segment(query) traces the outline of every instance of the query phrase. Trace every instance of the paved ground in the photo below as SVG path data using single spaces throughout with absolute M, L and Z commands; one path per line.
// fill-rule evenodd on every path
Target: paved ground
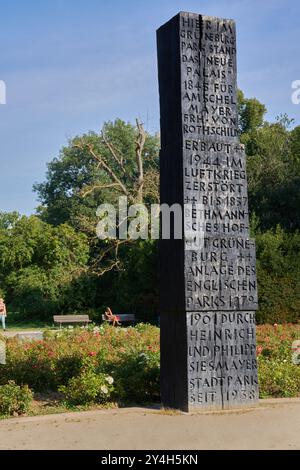
M 43 339 L 43 331 L 39 330 L 9 330 L 11 331 L 6 331 L 4 334 L 5 337 L 10 338 L 17 336 L 21 339 L 25 340 L 29 340 L 34 339 L 39 340 Z
M 257 409 L 243 411 L 200 414 L 172 414 L 153 409 L 139 408 L 94 411 L 26 418 L 17 418 L 0 421 L 0 449 L 99 449 L 104 450 L 147 449 L 170 449 L 174 450 L 207 449 L 300 449 L 300 399 L 263 400 Z

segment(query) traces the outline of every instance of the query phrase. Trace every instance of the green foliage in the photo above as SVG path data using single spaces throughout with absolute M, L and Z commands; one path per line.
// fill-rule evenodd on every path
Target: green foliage
M 67 385 L 59 387 L 59 391 L 64 394 L 67 405 L 86 405 L 92 403 L 105 403 L 109 401 L 114 390 L 113 383 L 113 378 L 103 373 L 96 373 L 92 370 L 89 369 L 84 371 L 79 375 L 70 379 Z
M 260 394 L 261 398 L 276 397 L 297 397 L 300 389 L 300 367 L 289 362 L 286 359 L 281 361 L 272 359 L 264 359 L 262 356 L 259 360 L 259 374 Z
M 139 131 L 137 127 L 118 119 L 113 122 L 105 122 L 100 134 L 91 133 L 75 137 L 62 150 L 59 156 L 49 163 L 45 182 L 34 186 L 42 205 L 39 209 L 40 217 L 49 224 L 59 227 L 64 223 L 87 235 L 89 250 L 89 259 L 86 272 L 64 284 L 64 294 L 58 292 L 60 303 L 56 298 L 44 315 L 49 317 L 55 309 L 65 311 L 83 309 L 92 309 L 99 314 L 93 314 L 93 318 L 99 318 L 103 312 L 104 307 L 108 305 L 120 311 L 128 311 L 148 320 L 157 316 L 157 244 L 146 242 L 124 245 L 115 250 L 115 243 L 95 238 L 95 229 L 97 224 L 96 209 L 103 202 L 117 204 L 119 195 L 124 195 L 118 186 L 90 153 L 91 147 L 95 155 L 100 155 L 127 189 L 129 196 L 133 196 L 136 192 L 139 173 L 136 154 Z M 144 174 L 143 197 L 146 204 L 158 201 L 159 169 L 159 136 L 146 133 L 144 146 L 142 154 Z M 37 298 L 37 289 L 31 289 L 32 297 Z M 114 149 L 114 158 L 110 149 Z M 37 303 L 41 304 L 41 299 L 37 299 Z M 86 301 L 85 308 L 82 299 Z M 35 278 L 40 277 L 37 272 Z
M 110 368 L 116 382 L 116 387 L 118 394 L 118 399 L 125 402 L 142 403 L 153 401 L 159 401 L 160 395 L 160 359 L 159 352 L 149 350 L 146 352 L 125 354 L 121 361 L 115 364 L 110 364 L 108 363 L 106 367 Z
M 18 385 L 27 384 L 36 392 L 54 391 L 58 390 L 63 393 L 68 404 L 87 404 L 91 402 L 103 403 L 110 400 L 143 402 L 159 399 L 159 329 L 153 326 L 141 324 L 134 328 L 113 328 L 112 326 L 66 329 L 59 331 L 46 331 L 44 340 L 25 343 L 13 339 L 7 340 L 7 363 L 1 366 L 0 384 L 4 384 L 13 379 Z
M 300 126 L 296 126 L 291 132 L 290 135 L 290 139 L 291 153 L 293 157 L 295 163 L 298 167 L 299 169 L 300 157 Z
M 86 357 L 90 357 L 88 347 L 92 348 L 91 341 L 83 349 L 79 345 L 83 338 L 78 334 L 73 342 L 67 332 L 57 333 L 52 334 L 50 331 L 45 333 L 45 341 L 35 341 L 21 346 L 18 340 L 14 339 L 7 341 L 7 353 L 6 364 L 2 366 L 1 371 L 0 383 L 6 383 L 11 377 L 19 384 L 26 383 L 35 391 L 57 390 L 60 385 L 66 385 L 69 380 L 80 373 L 86 360 Z M 68 344 L 67 338 L 71 339 Z M 82 330 L 79 329 L 80 334 Z
M 0 230 L 5 230 L 14 226 L 14 224 L 18 221 L 20 217 L 19 213 L 15 211 L 13 212 L 8 213 L 2 212 L 0 210 Z
M 5 214 L 0 212 L 0 294 L 6 298 L 10 311 L 18 311 L 23 317 L 49 320 L 54 313 L 88 313 L 98 321 L 105 307 L 109 305 L 115 313 L 134 313 L 144 321 L 155 321 L 158 313 L 158 247 L 155 241 L 138 241 L 120 246 L 102 256 L 103 252 L 108 248 L 108 242 L 99 240 L 95 237 L 96 209 L 101 202 L 115 202 L 120 194 L 119 188 L 111 185 L 111 181 L 106 173 L 97 166 L 87 150 L 89 144 L 107 161 L 132 193 L 137 176 L 136 153 L 137 127 L 118 119 L 113 122 L 105 122 L 101 134 L 91 133 L 73 138 L 56 159 L 49 163 L 45 182 L 34 186 L 42 204 L 39 210 L 39 217 L 21 217 L 16 212 Z M 241 141 L 246 145 L 249 194 L 252 232 L 257 241 L 258 277 L 260 301 L 258 320 L 272 322 L 295 321 L 299 319 L 299 282 L 300 180 L 300 126 L 291 129 L 292 121 L 286 116 L 280 116 L 275 123 L 264 122 L 265 106 L 254 98 L 248 99 L 240 91 L 238 95 Z M 158 137 L 147 134 L 143 155 L 145 175 L 144 199 L 147 204 L 157 201 L 159 180 Z M 118 154 L 123 156 L 126 169 L 125 175 L 111 155 L 105 141 L 110 143 Z M 87 189 L 97 185 L 102 187 L 83 196 Z
M 66 303 L 66 298 L 71 298 L 72 302 L 68 301 L 69 307 L 81 307 L 84 302 L 84 295 L 81 301 L 76 303 L 72 291 L 77 290 L 82 279 L 86 288 L 87 281 L 84 273 L 89 257 L 89 247 L 87 238 L 83 233 L 78 233 L 71 227 L 65 224 L 55 227 L 45 223 L 35 216 L 27 217 L 23 216 L 14 219 L 13 224 L 6 225 L 0 232 L 0 285 L 10 309 L 19 311 L 22 317 L 42 317 L 47 318 L 58 310 L 63 310 Z
M 159 329 L 150 325 L 140 324 L 133 328 L 115 328 L 111 326 L 67 329 L 47 332 L 43 341 L 22 342 L 11 339 L 7 341 L 7 364 L 1 366 L 0 384 L 6 385 L 11 379 L 20 386 L 26 384 L 36 392 L 57 391 L 63 393 L 65 402 L 69 405 L 87 405 L 91 403 L 107 403 L 111 401 L 122 403 L 147 403 L 160 400 L 159 374 L 160 370 Z M 283 325 L 262 325 L 257 327 L 257 344 L 260 390 L 261 397 L 272 396 L 298 396 L 300 388 L 300 367 L 292 364 L 292 342 L 300 337 L 300 325 L 287 324 Z
M 42 204 L 39 210 L 42 219 L 53 225 L 67 223 L 76 227 L 81 226 L 83 220 L 89 219 L 96 220 L 95 214 L 98 206 L 104 202 L 114 202 L 120 194 L 120 190 L 117 186 L 103 187 L 112 183 L 105 171 L 97 166 L 94 159 L 88 151 L 88 145 L 92 146 L 95 152 L 100 155 L 105 161 L 109 161 L 112 169 L 130 190 L 137 172 L 136 159 L 136 151 L 137 127 L 116 118 L 115 122 L 105 122 L 100 134 L 91 132 L 82 136 L 78 136 L 70 140 L 68 145 L 62 149 L 60 155 L 49 163 L 45 182 L 33 186 Z M 157 137 L 147 134 L 143 153 L 144 161 L 144 169 L 146 173 L 152 169 L 158 169 L 158 159 L 159 141 Z M 116 152 L 124 158 L 123 165 L 126 169 L 126 175 L 115 160 L 111 158 L 111 154 L 102 137 L 112 145 Z M 99 189 L 90 192 L 83 197 L 86 189 L 97 185 Z
M 291 348 L 293 341 L 299 339 L 300 335 L 300 325 L 276 325 L 264 325 L 257 328 L 257 342 L 258 364 L 260 394 L 261 398 L 274 397 L 295 397 L 299 395 L 300 387 L 300 366 L 292 363 L 291 356 L 292 352 Z
M 123 260 L 123 269 L 118 274 L 113 276 L 113 290 L 115 293 L 112 300 L 111 292 L 109 292 L 110 298 L 107 296 L 104 303 L 112 306 L 114 311 L 122 311 L 136 314 L 139 319 L 143 321 L 150 321 L 154 322 L 157 320 L 158 308 L 158 245 L 156 240 L 137 240 L 134 244 L 120 249 L 120 255 Z
M 266 112 L 266 107 L 255 98 L 250 99 L 246 98 L 241 90 L 238 90 L 238 102 L 239 124 L 241 133 L 251 132 L 262 126 L 264 116 Z
M 300 259 L 299 255 L 300 245 L 300 141 L 300 126 L 290 130 L 293 121 L 285 115 L 280 115 L 275 123 L 262 122 L 265 111 L 264 106 L 255 100 L 249 100 L 239 91 L 239 105 L 240 125 L 242 133 L 241 140 L 246 145 L 248 187 L 252 234 L 256 238 L 257 250 L 257 262 L 259 293 L 259 309 L 257 317 L 259 322 L 273 322 L 298 321 L 300 317 Z
M 30 409 L 33 397 L 32 393 L 27 385 L 21 386 L 16 385 L 14 381 L 10 380 L 6 385 L 0 385 L 0 415 L 12 415 L 17 414 L 19 415 L 27 413 Z
M 264 230 L 276 227 L 278 224 L 290 231 L 300 229 L 300 215 L 298 210 L 300 202 L 300 172 L 299 157 L 295 151 L 299 134 L 295 128 L 291 133 L 286 126 L 286 119 L 284 118 L 274 124 L 266 123 L 254 132 L 242 135 L 242 140 L 246 144 L 248 181 L 249 185 L 249 202 L 250 212 L 254 210 L 260 221 L 260 228 Z
M 288 233 L 278 226 L 275 230 L 270 230 L 263 233 L 259 232 L 256 235 L 257 259 L 258 282 L 259 294 L 259 309 L 257 315 L 258 322 L 265 323 L 297 322 L 299 320 L 300 304 L 300 233 L 296 232 L 292 234 Z

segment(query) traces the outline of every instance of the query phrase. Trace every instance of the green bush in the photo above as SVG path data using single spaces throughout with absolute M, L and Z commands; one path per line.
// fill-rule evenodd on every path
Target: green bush
M 299 395 L 300 391 L 300 366 L 292 364 L 289 360 L 268 359 L 260 355 L 259 360 L 259 366 L 258 370 L 259 374 L 259 384 L 260 396 L 261 398 L 276 397 L 295 397 Z
M 114 364 L 107 364 L 106 367 L 110 369 L 116 382 L 116 394 L 118 399 L 127 402 L 144 403 L 148 401 L 159 401 L 160 397 L 160 361 L 159 352 L 155 352 L 147 351 L 148 352 L 134 353 L 125 356 L 121 361 Z
M 27 385 L 21 387 L 17 385 L 14 381 L 9 381 L 7 384 L 0 386 L 0 415 L 12 415 L 16 414 L 20 415 L 25 413 L 29 411 L 32 402 L 33 396 L 32 392 Z
M 296 365 L 292 363 L 292 343 L 300 338 L 300 325 L 291 324 L 279 325 L 281 324 L 267 325 L 257 326 L 257 345 L 258 367 L 260 398 L 275 397 L 297 397 L 300 393 L 300 365 Z
M 112 393 L 114 389 L 113 384 L 113 378 L 103 373 L 96 373 L 92 370 L 86 370 L 76 377 L 71 378 L 66 386 L 60 386 L 59 391 L 63 393 L 67 404 L 70 405 L 85 405 L 93 403 L 101 403 L 103 404 L 109 401 Z
M 7 340 L 6 360 L 6 364 L 1 367 L 0 383 L 5 384 L 8 380 L 12 379 L 19 385 L 26 384 L 35 391 L 42 391 L 50 389 L 55 391 L 56 381 L 55 383 L 54 363 L 53 359 L 47 354 L 43 347 L 42 342 L 20 343 L 17 339 Z
M 258 232 L 255 236 L 256 240 L 257 258 L 257 269 L 259 300 L 259 309 L 257 313 L 257 321 L 262 324 L 269 323 L 276 323 L 297 322 L 300 318 L 300 232 L 290 233 L 286 232 L 279 226 L 274 230 L 270 230 L 263 233 Z
M 60 385 L 66 385 L 71 378 L 78 376 L 81 372 L 82 368 L 83 368 L 84 360 L 83 356 L 79 353 L 74 353 L 67 356 L 58 357 L 55 363 L 55 371 L 54 369 L 56 387 Z

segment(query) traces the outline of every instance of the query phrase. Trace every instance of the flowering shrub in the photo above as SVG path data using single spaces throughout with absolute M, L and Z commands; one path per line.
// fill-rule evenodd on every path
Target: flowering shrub
M 158 399 L 159 395 L 159 331 L 156 327 L 141 324 L 133 328 L 114 328 L 110 326 L 66 329 L 46 332 L 42 341 L 23 343 L 15 339 L 8 339 L 7 344 L 7 364 L 1 367 L 0 383 L 5 384 L 8 380 L 13 379 L 19 384 L 28 384 L 35 392 L 48 391 L 60 391 L 64 393 L 69 404 L 84 404 L 92 401 L 103 402 L 113 399 L 117 401 L 148 401 Z M 112 377 L 115 382 L 113 386 L 105 382 L 107 376 Z M 102 393 L 98 392 L 102 385 L 107 387 L 109 394 L 104 387 Z
M 274 358 L 290 361 L 291 353 L 291 347 L 294 340 L 300 339 L 300 324 L 281 324 L 279 325 L 276 324 L 272 325 L 259 325 L 257 328 L 257 341 L 258 355 L 261 355 L 265 357 Z
M 263 360 L 259 359 L 259 367 L 258 369 L 259 373 L 260 395 L 262 398 L 273 397 L 294 397 L 300 395 L 300 366 L 295 365 L 286 360 L 283 361 L 271 359 L 267 360 Z
M 0 386 L 0 415 L 6 415 L 23 414 L 29 411 L 32 402 L 33 396 L 31 391 L 27 385 L 21 386 L 16 385 L 14 381 L 9 381 L 7 384 Z
M 99 327 L 77 328 L 46 332 L 42 341 L 20 342 L 15 339 L 7 339 L 7 365 L 0 365 L 0 384 L 6 384 L 12 379 L 19 385 L 26 384 L 36 392 L 47 391 L 59 391 L 63 393 L 68 404 L 104 403 L 109 401 L 124 402 L 143 402 L 160 401 L 159 374 L 159 328 L 148 325 L 140 324 L 135 327 L 117 328 L 107 325 Z M 300 325 L 262 325 L 257 327 L 257 348 L 261 397 L 298 396 L 300 391 L 300 365 L 294 365 L 291 360 L 292 352 L 291 347 L 294 340 L 300 339 Z
M 67 386 L 60 386 L 59 390 L 65 395 L 65 399 L 68 405 L 84 405 L 92 403 L 105 403 L 110 400 L 112 393 L 114 389 L 113 384 L 114 381 L 112 377 L 104 374 L 95 373 L 93 370 L 86 370 L 79 375 L 70 379 Z
M 292 353 L 291 347 L 294 340 L 300 339 L 300 325 L 290 324 L 279 325 L 275 324 L 273 325 L 262 325 L 257 327 L 257 345 L 258 365 L 260 392 L 260 396 L 264 398 L 269 397 L 291 397 L 300 395 L 300 365 L 293 364 L 291 359 Z
M 153 351 L 149 350 L 146 352 L 134 353 L 129 355 L 125 354 L 117 363 L 109 362 L 104 365 L 104 370 L 110 370 L 114 377 L 116 382 L 116 399 L 129 402 L 135 402 L 158 401 L 160 397 L 160 362 L 159 351 Z

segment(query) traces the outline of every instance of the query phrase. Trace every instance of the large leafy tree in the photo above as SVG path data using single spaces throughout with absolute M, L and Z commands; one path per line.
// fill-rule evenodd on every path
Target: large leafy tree
M 145 132 L 139 121 L 135 126 L 118 119 L 114 121 L 105 123 L 99 134 L 93 132 L 71 139 L 68 145 L 61 150 L 59 157 L 54 159 L 49 163 L 45 182 L 33 186 L 41 203 L 38 211 L 43 220 L 53 225 L 58 225 L 65 222 L 77 227 L 80 220 L 89 219 L 94 219 L 97 206 L 103 202 L 114 202 L 118 196 L 127 194 L 130 202 L 145 199 L 157 199 L 158 177 L 158 158 L 159 138 Z
M 264 116 L 267 111 L 265 105 L 255 98 L 246 98 L 241 90 L 238 90 L 238 107 L 239 121 L 240 133 L 248 133 L 257 129 L 263 125 Z
M 300 229 L 300 160 L 297 151 L 299 144 L 299 129 L 289 130 L 290 121 L 284 116 L 275 123 L 264 123 L 261 127 L 243 135 L 243 140 L 246 145 L 249 188 L 249 199 L 250 211 L 255 213 L 259 220 L 259 228 L 268 229 L 280 225 L 290 231 Z
M 36 216 L 14 218 L 13 223 L 0 229 L 0 288 L 12 310 L 17 310 L 24 314 L 44 316 L 63 310 L 66 306 L 66 294 L 70 292 L 70 288 L 86 278 L 86 272 L 89 253 L 89 247 L 87 238 L 83 233 L 78 233 L 71 227 L 66 224 L 54 227 L 42 221 Z M 73 302 L 73 308 L 79 308 L 85 304 L 88 296 L 84 296 L 79 303 Z M 11 220 L 11 214 L 8 214 L 4 219 Z
M 152 136 L 145 131 L 138 119 L 135 126 L 118 119 L 114 122 L 105 123 L 99 134 L 92 133 L 74 138 L 69 143 L 62 151 L 59 158 L 55 159 L 49 164 L 45 182 L 34 186 L 43 205 L 39 210 L 42 219 L 54 225 L 66 222 L 87 234 L 89 238 L 90 252 L 90 273 L 100 276 L 111 270 L 123 270 L 127 250 L 120 250 L 120 245 L 131 244 L 130 240 L 121 241 L 109 239 L 105 240 L 99 240 L 96 235 L 96 228 L 98 221 L 96 214 L 97 207 L 102 203 L 113 203 L 117 208 L 119 196 L 127 196 L 129 204 L 158 202 L 159 162 L 158 158 L 159 140 L 157 135 Z

